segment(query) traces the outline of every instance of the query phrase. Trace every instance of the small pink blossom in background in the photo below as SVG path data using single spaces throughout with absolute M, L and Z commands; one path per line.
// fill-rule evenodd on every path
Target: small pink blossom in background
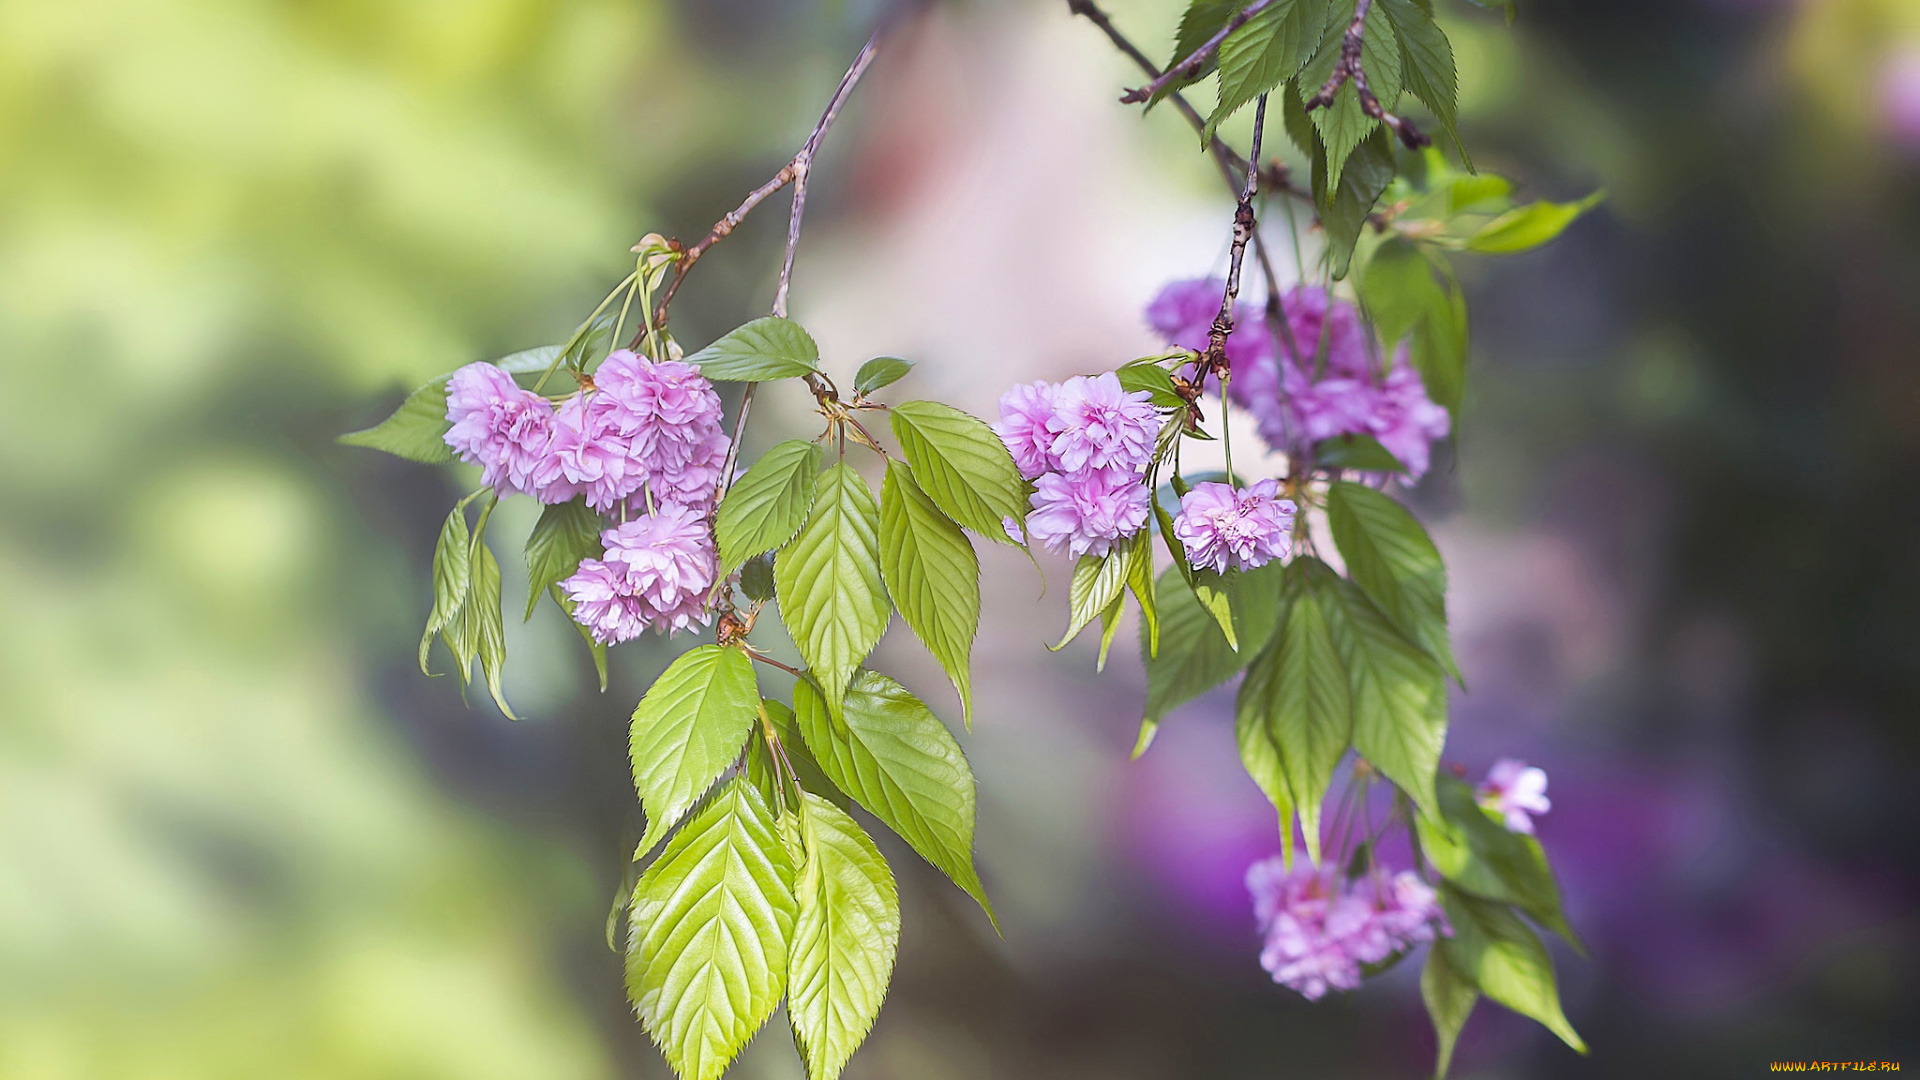
M 1291 551 L 1291 535 L 1296 507 L 1292 501 L 1278 497 L 1278 481 L 1269 478 L 1240 491 L 1227 484 L 1207 482 L 1195 485 L 1181 500 L 1181 510 L 1174 520 L 1174 534 L 1181 542 L 1192 565 L 1221 572 L 1259 567 L 1275 559 L 1284 559 Z
M 1030 501 L 1034 509 L 1027 518 L 1027 535 L 1051 551 L 1065 550 L 1076 556 L 1088 554 L 1105 556 L 1116 542 L 1137 532 L 1145 525 L 1150 509 L 1149 494 L 1140 476 L 1129 471 L 1094 469 L 1075 474 L 1046 473 L 1039 478 Z
M 1548 785 L 1547 774 L 1542 770 L 1515 759 L 1500 759 L 1491 768 L 1485 781 L 1478 789 L 1478 799 L 1481 805 L 1501 815 L 1507 828 L 1515 833 L 1534 834 L 1534 827 L 1530 815 L 1546 814 L 1552 807 L 1545 793 Z
M 1330 866 L 1314 869 L 1303 865 L 1289 871 L 1280 857 L 1271 857 L 1250 866 L 1245 879 L 1254 904 L 1257 927 L 1265 938 L 1259 961 L 1277 983 L 1291 987 L 1312 1001 L 1332 990 L 1352 990 L 1361 984 L 1363 964 L 1376 964 L 1417 945 L 1432 942 L 1436 932 L 1451 933 L 1434 893 L 1410 870 L 1387 877 L 1379 870 L 1347 882 Z
M 1061 472 L 1073 475 L 1087 469 L 1116 470 L 1132 473 L 1142 470 L 1151 458 L 1159 417 L 1147 391 L 1126 392 L 1114 372 L 1093 376 L 1075 376 L 1053 389 L 1054 410 L 1045 428 L 1052 437 L 1048 450 Z
M 451 425 L 442 438 L 461 460 L 482 466 L 482 481 L 502 495 L 531 494 L 551 479 L 552 470 L 547 459 L 555 418 L 553 407 L 543 398 L 519 387 L 510 374 L 488 362 L 475 362 L 453 372 L 447 383 L 447 418 Z
M 1920 45 L 1910 44 L 1895 51 L 1882 62 L 1878 75 L 1877 96 L 1880 122 L 1886 137 L 1910 154 L 1920 154 Z
M 583 559 L 576 573 L 561 585 L 575 604 L 574 617 L 603 645 L 626 641 L 649 629 L 674 634 L 711 621 L 704 600 L 717 575 L 717 562 L 711 534 L 703 515 L 686 507 L 666 503 L 655 512 L 602 532 L 605 555 L 600 559 Z
M 1407 468 L 1410 477 L 1417 479 L 1429 469 L 1431 442 L 1447 437 L 1450 431 L 1450 416 L 1446 409 L 1430 400 L 1421 377 L 1409 364 L 1403 348 L 1396 356 L 1394 366 L 1381 385 L 1368 426 L 1370 433 Z
M 1044 473 L 1056 470 L 1060 465 L 1049 450 L 1054 439 L 1047 426 L 1055 408 L 1053 383 L 1037 382 L 1010 387 L 999 399 L 1000 420 L 991 426 L 1007 447 L 1023 477 L 1032 480 Z
M 1194 279 L 1171 282 L 1149 303 L 1145 314 L 1148 324 L 1170 344 L 1200 352 L 1207 348 L 1213 320 L 1217 317 L 1225 289 L 1225 279 Z M 1231 366 L 1233 380 L 1240 380 L 1244 371 L 1272 358 L 1273 340 L 1259 306 L 1241 302 L 1234 309 L 1234 330 L 1227 340 L 1226 354 Z

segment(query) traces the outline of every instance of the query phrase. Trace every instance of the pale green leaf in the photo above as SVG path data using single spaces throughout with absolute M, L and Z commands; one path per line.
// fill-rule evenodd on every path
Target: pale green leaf
M 1472 251 L 1500 254 L 1521 252 L 1542 245 L 1557 237 L 1580 216 L 1605 198 L 1606 191 L 1600 190 L 1577 202 L 1567 203 L 1540 201 L 1515 208 L 1491 220 L 1468 239 L 1467 246 Z
M 793 885 L 798 908 L 789 963 L 789 1016 L 810 1080 L 834 1080 L 870 1030 L 885 997 L 898 946 L 900 914 L 897 890 L 890 870 L 872 839 L 842 810 L 810 792 L 803 797 L 800 813 L 800 838 L 806 856 Z
M 1132 542 L 1114 547 L 1107 555 L 1083 555 L 1076 564 L 1069 585 L 1069 626 L 1060 643 L 1049 647 L 1055 650 L 1062 648 L 1121 595 L 1126 586 L 1133 559 Z
M 479 536 L 475 536 L 473 545 L 468 596 L 464 611 L 488 691 L 501 713 L 509 719 L 519 720 L 504 698 L 502 683 L 506 658 L 501 593 L 501 572 L 495 557 Z
M 1336 582 L 1330 593 L 1339 599 L 1327 606 L 1336 644 L 1349 673 L 1353 702 L 1353 744 L 1356 751 L 1413 799 L 1423 814 L 1438 816 L 1433 783 L 1447 729 L 1447 701 L 1445 676 L 1440 666 L 1400 633 L 1357 585 L 1338 577 L 1316 560 L 1312 560 L 1316 574 Z
M 1257 710 L 1236 709 L 1235 735 L 1241 761 L 1248 774 L 1276 809 L 1278 821 L 1278 830 L 1282 839 L 1284 861 L 1290 866 L 1293 855 L 1295 806 L 1286 775 L 1284 759 L 1265 719 Z
M 1437 820 L 1421 816 L 1415 818 L 1421 848 L 1434 867 L 1457 886 L 1480 897 L 1517 906 L 1542 925 L 1564 937 L 1576 950 L 1584 953 L 1584 945 L 1565 919 L 1560 891 L 1538 839 L 1509 831 L 1479 806 L 1469 785 L 1443 774 L 1436 779 L 1436 794 L 1443 817 Z
M 891 612 L 879 567 L 879 510 L 865 481 L 852 467 L 840 462 L 822 473 L 809 518 L 796 539 L 776 554 L 775 582 L 782 620 L 813 674 L 830 697 L 836 701 L 851 675 L 882 636 Z
M 634 894 L 626 971 L 628 992 L 642 1023 L 681 1080 L 719 1080 L 729 1063 L 771 1014 L 786 990 L 789 948 L 798 914 L 791 886 L 796 872 L 792 854 L 777 832 L 771 810 L 744 779 L 735 778 L 681 830 L 639 880 Z
M 1586 1054 L 1586 1046 L 1563 1014 L 1551 960 L 1539 937 L 1506 905 L 1474 897 L 1448 885 L 1442 885 L 1442 899 L 1454 934 L 1435 943 L 1455 972 L 1478 987 L 1489 998 L 1543 1024 L 1576 1051 Z
M 1116 369 L 1115 373 L 1123 389 L 1128 392 L 1148 391 L 1152 405 L 1162 408 L 1171 409 L 1186 407 L 1185 399 L 1181 397 L 1168 370 L 1152 360 L 1142 360 L 1128 363 Z
M 585 505 L 584 499 L 577 498 L 569 502 L 547 505 L 529 535 L 524 552 L 530 573 L 526 619 L 531 617 L 538 599 L 549 587 L 571 576 L 583 558 L 598 558 L 604 552 L 600 537 L 606 522 Z
M 892 408 L 890 422 L 919 486 L 947 516 L 968 529 L 999 542 L 1012 542 L 1004 531 L 1003 518 L 1024 519 L 1026 512 L 1027 487 L 1004 444 L 986 423 L 946 404 L 928 401 L 908 401 Z
M 1141 626 L 1143 645 L 1143 657 L 1150 657 L 1159 651 L 1159 621 L 1157 591 L 1153 568 L 1151 530 L 1144 530 L 1136 536 L 1132 548 L 1132 560 L 1128 570 L 1127 586 L 1141 609 Z M 1106 646 L 1103 641 L 1103 659 Z
M 548 587 L 547 591 L 566 614 L 589 649 L 598 680 L 599 690 L 604 693 L 608 686 L 607 646 L 595 638 L 590 630 L 573 619 L 575 604 L 556 584 Z
M 737 758 L 758 715 L 760 699 L 751 662 L 741 649 L 703 644 L 681 655 L 650 687 L 632 714 L 630 755 L 635 785 L 649 821 L 639 850 L 643 854 L 651 849 Z
M 447 376 L 440 376 L 409 394 L 395 412 L 376 426 L 339 436 L 336 441 L 342 444 L 379 450 L 416 462 L 434 464 L 452 461 L 455 455 L 443 438 L 450 426 L 447 416 Z
M 1445 564 L 1423 525 L 1401 505 L 1383 493 L 1358 483 L 1339 481 L 1328 487 L 1327 507 L 1330 529 L 1353 582 L 1362 588 L 1401 633 L 1439 663 L 1457 681 L 1460 677 L 1451 649 L 1445 604 L 1447 582 Z
M 516 352 L 492 361 L 494 365 L 512 374 L 525 374 L 544 373 L 561 357 L 563 349 L 561 345 L 544 345 Z
M 1445 1080 L 1458 1036 L 1478 999 L 1479 993 L 1472 981 L 1456 971 L 1448 961 L 1445 950 L 1436 946 L 1430 949 L 1421 975 L 1421 993 L 1435 1030 L 1438 1047 L 1434 1080 Z
M 764 317 L 745 324 L 687 358 L 687 362 L 699 368 L 711 380 L 752 382 L 803 376 L 818 370 L 819 350 L 811 336 L 797 323 L 782 317 Z
M 971 544 L 959 526 L 946 517 L 918 485 L 909 464 L 889 459 L 882 490 L 880 535 L 881 571 L 890 596 L 907 624 L 947 673 L 961 699 L 964 717 L 971 719 L 970 657 L 980 615 L 979 563 Z
M 722 502 L 714 522 L 723 575 L 731 572 L 751 557 L 781 547 L 795 536 L 807 519 L 816 488 L 821 454 L 820 446 L 803 440 L 788 440 L 769 449 L 735 482 Z
M 974 898 L 992 921 L 993 911 L 974 867 L 975 792 L 973 774 L 954 737 L 930 710 L 890 677 L 863 669 L 852 678 L 837 719 L 808 679 L 795 683 L 795 714 L 804 737 L 828 777 Z
M 761 736 L 749 740 L 746 774 L 777 814 L 783 815 L 794 807 L 789 805 L 790 793 L 780 782 L 779 770 L 789 766 L 802 789 L 825 798 L 845 810 L 851 801 L 823 772 L 804 740 L 792 710 L 781 702 L 766 698 L 762 703 Z M 767 730 L 778 740 L 784 763 L 777 766 L 769 750 Z
M 464 502 L 449 513 L 436 544 L 432 565 L 434 599 L 419 647 L 419 663 L 423 674 L 428 674 L 428 655 L 432 637 L 436 632 L 445 632 L 456 622 L 465 603 L 470 577 L 470 534 L 465 518 Z M 447 643 L 457 658 L 461 653 L 450 637 Z
M 914 366 L 914 362 L 896 357 L 882 356 L 869 359 L 857 370 L 855 378 L 855 390 L 862 395 L 868 395 L 897 381 L 909 373 Z

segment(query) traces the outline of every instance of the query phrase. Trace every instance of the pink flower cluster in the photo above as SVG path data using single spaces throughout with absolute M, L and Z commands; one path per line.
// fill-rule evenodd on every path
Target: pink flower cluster
M 1513 832 L 1531 835 L 1535 830 L 1530 815 L 1543 815 L 1551 809 L 1551 802 L 1546 795 L 1548 780 L 1543 769 L 1527 766 L 1524 762 L 1510 758 L 1497 760 L 1477 792 L 1478 801 L 1485 808 L 1501 816 L 1507 829 Z
M 1329 868 L 1313 869 L 1304 865 L 1289 871 L 1278 855 L 1251 865 L 1246 876 L 1259 928 L 1266 940 L 1259 961 L 1277 983 L 1296 989 L 1309 1000 L 1317 1000 L 1329 990 L 1357 989 L 1363 976 L 1362 965 L 1380 963 L 1412 947 L 1434 940 L 1436 924 L 1441 933 L 1452 934 L 1434 892 L 1410 870 L 1388 877 L 1378 870 L 1347 882 Z
M 462 460 L 481 465 L 483 481 L 502 495 L 525 494 L 550 505 L 580 498 L 599 514 L 618 514 L 626 522 L 601 534 L 607 557 L 586 560 L 562 586 L 576 604 L 575 617 L 603 644 L 630 639 L 649 627 L 673 633 L 709 619 L 703 600 L 718 571 L 714 548 L 704 517 L 715 496 L 729 445 L 718 395 L 695 367 L 678 361 L 656 362 L 622 349 L 609 355 L 593 373 L 592 385 L 554 405 L 544 397 L 519 387 L 508 373 L 488 362 L 469 364 L 449 377 L 446 442 Z
M 1245 489 L 1237 489 L 1225 483 L 1198 483 L 1182 497 L 1180 513 L 1174 518 L 1173 527 L 1193 567 L 1225 572 L 1230 569 L 1250 569 L 1287 556 L 1291 549 L 1291 533 L 1297 507 L 1293 500 L 1278 498 L 1278 480 L 1264 479 Z
M 1352 304 L 1331 298 L 1324 288 L 1299 285 L 1280 298 L 1286 332 L 1276 336 L 1260 308 L 1243 303 L 1235 309 L 1235 329 L 1227 345 L 1233 400 L 1254 414 L 1263 437 L 1275 451 L 1297 452 L 1321 440 L 1344 434 L 1370 434 L 1406 466 L 1413 480 L 1424 474 L 1430 463 L 1430 444 L 1450 431 L 1448 411 L 1430 400 L 1419 374 L 1410 367 L 1404 347 L 1397 350 L 1383 375 L 1368 333 Z M 1171 344 L 1203 351 L 1225 283 L 1204 279 L 1170 282 L 1146 308 L 1147 322 Z
M 1041 382 L 1011 387 L 999 400 L 1000 419 L 993 426 L 1008 448 L 1023 476 L 1036 484 L 1026 522 L 1027 534 L 1054 552 L 1066 548 L 1072 555 L 1106 555 L 1117 541 L 1134 534 L 1146 524 L 1150 503 L 1143 477 L 1152 455 L 1159 417 L 1146 391 L 1126 392 L 1113 372 L 1095 376 L 1076 376 L 1059 385 Z

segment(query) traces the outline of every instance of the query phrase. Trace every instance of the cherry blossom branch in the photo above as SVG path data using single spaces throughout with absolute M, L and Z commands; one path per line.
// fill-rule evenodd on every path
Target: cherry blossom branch
M 1124 103 L 1131 104 L 1150 100 L 1176 80 L 1194 78 L 1226 38 L 1271 5 L 1276 0 L 1256 0 L 1232 16 L 1223 27 L 1186 58 L 1174 64 L 1145 87 L 1128 91 L 1119 99 Z
M 1387 112 L 1370 86 L 1362 61 L 1365 22 L 1374 0 L 1358 0 L 1353 18 L 1343 36 L 1340 56 L 1329 78 L 1303 106 L 1308 111 L 1331 106 L 1335 96 L 1343 83 L 1351 82 L 1355 87 L 1363 112 L 1390 127 L 1408 149 L 1417 149 L 1429 145 L 1431 140 L 1409 121 Z
M 1198 374 L 1202 379 L 1209 369 L 1225 378 L 1230 370 L 1225 353 L 1226 342 L 1234 327 L 1233 309 L 1238 293 L 1243 259 L 1248 242 L 1257 235 L 1257 223 L 1253 203 L 1259 192 L 1260 171 L 1257 166 L 1263 134 L 1267 94 L 1257 97 L 1250 154 L 1245 186 L 1240 195 L 1235 213 L 1229 272 L 1219 311 L 1210 328 L 1208 345 Z

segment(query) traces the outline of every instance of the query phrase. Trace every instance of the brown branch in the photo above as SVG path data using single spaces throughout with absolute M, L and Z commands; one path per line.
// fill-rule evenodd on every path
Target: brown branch
M 1131 90 L 1121 96 L 1121 102 L 1130 104 L 1149 101 L 1175 81 L 1195 78 L 1207 60 L 1228 36 L 1270 6 L 1276 0 L 1256 0 L 1230 18 L 1223 27 L 1186 58 L 1175 63 L 1146 87 Z
M 1328 79 L 1304 105 L 1306 112 L 1330 106 L 1342 84 L 1350 82 L 1355 86 L 1364 115 L 1387 124 L 1409 150 L 1430 145 L 1431 140 L 1410 121 L 1387 112 L 1370 86 L 1362 60 L 1365 22 L 1374 0 L 1358 0 L 1353 18 L 1343 36 L 1341 54 Z
M 1254 203 L 1259 191 L 1260 169 L 1250 164 L 1247 171 L 1245 186 L 1240 195 L 1235 214 L 1229 272 L 1219 311 L 1210 329 L 1208 347 L 1202 358 L 1196 381 L 1203 379 L 1209 370 L 1223 377 L 1229 369 L 1225 351 L 1227 341 L 1234 328 L 1233 308 L 1238 294 L 1242 265 L 1247 244 L 1257 233 Z M 1257 97 L 1250 157 L 1251 162 L 1259 159 L 1268 95 L 1264 93 Z

